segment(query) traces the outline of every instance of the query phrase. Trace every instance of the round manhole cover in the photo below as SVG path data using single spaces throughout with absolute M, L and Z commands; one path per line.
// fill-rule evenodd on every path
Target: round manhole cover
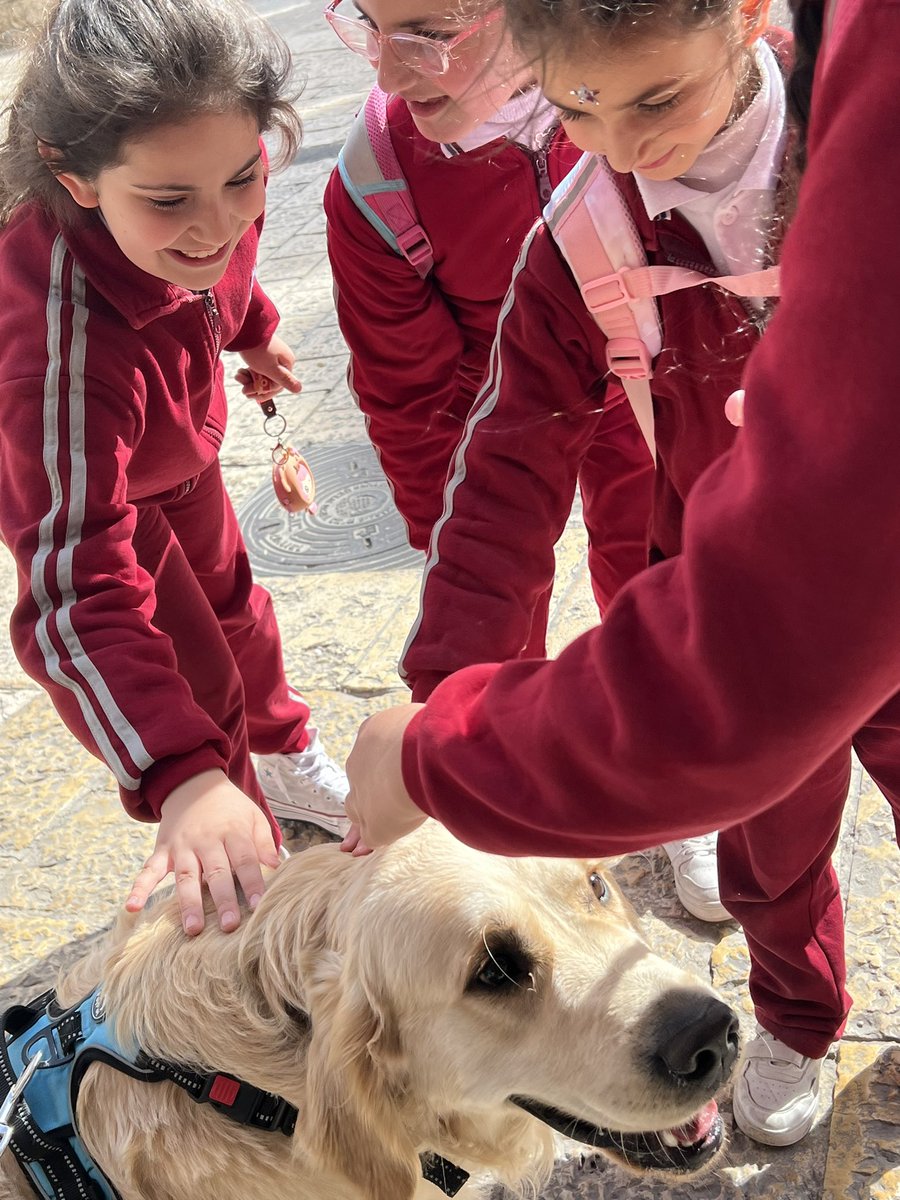
M 317 514 L 289 514 L 280 506 L 268 481 L 239 508 L 238 517 L 254 571 L 261 575 L 295 575 L 307 572 L 338 572 L 420 566 L 425 556 L 409 546 L 404 523 L 399 515 L 373 448 L 367 443 L 340 446 L 313 448 L 306 453 L 316 479 Z

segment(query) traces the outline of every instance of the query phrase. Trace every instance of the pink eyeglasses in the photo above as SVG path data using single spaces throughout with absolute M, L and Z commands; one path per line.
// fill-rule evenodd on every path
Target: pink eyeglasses
M 379 64 L 383 44 L 389 44 L 398 61 L 411 70 L 430 76 L 440 76 L 449 69 L 451 58 L 451 51 L 467 38 L 495 22 L 503 14 L 499 7 L 472 24 L 456 36 L 444 41 L 413 34 L 399 33 L 384 35 L 368 24 L 363 16 L 353 17 L 337 13 L 336 9 L 347 0 L 330 0 L 324 11 L 324 16 L 344 45 L 353 52 L 366 58 L 373 67 Z

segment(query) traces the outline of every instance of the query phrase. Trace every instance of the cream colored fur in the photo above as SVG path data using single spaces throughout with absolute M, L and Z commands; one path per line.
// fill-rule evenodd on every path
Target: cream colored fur
M 601 903 L 588 881 L 597 864 L 557 860 L 493 858 L 463 847 L 431 821 L 415 834 L 369 857 L 353 858 L 331 844 L 308 849 L 278 867 L 259 906 L 233 934 L 222 934 L 211 922 L 200 938 L 185 939 L 171 898 L 139 920 L 123 920 L 104 945 L 60 982 L 60 1000 L 73 1004 L 101 981 L 108 1011 L 122 1038 L 135 1038 L 150 1054 L 236 1075 L 297 1105 L 300 1114 L 294 1138 L 249 1130 L 196 1103 L 172 1084 L 140 1084 L 103 1066 L 92 1066 L 80 1095 L 78 1118 L 85 1144 L 125 1200 L 183 1200 L 204 1195 L 226 1200 L 407 1200 L 441 1195 L 420 1179 L 418 1153 L 427 1149 L 521 1189 L 538 1191 L 553 1162 L 553 1139 L 544 1126 L 507 1103 L 508 1095 L 529 1094 L 601 1125 L 632 1131 L 673 1126 L 690 1117 L 691 1108 L 649 1077 L 642 1065 L 642 1017 L 669 991 L 706 986 L 650 952 L 618 891 Z M 470 987 L 490 945 L 507 931 L 516 934 L 534 966 L 530 979 L 500 995 Z M 30 1196 L 10 1154 L 0 1159 L 0 1200 Z

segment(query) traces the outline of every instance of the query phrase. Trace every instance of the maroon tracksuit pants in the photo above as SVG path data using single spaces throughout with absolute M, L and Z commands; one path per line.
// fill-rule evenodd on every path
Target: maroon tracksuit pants
M 267 811 L 249 752 L 272 753 L 303 749 L 307 744 L 308 705 L 288 686 L 283 665 L 280 637 L 269 592 L 254 582 L 244 542 L 216 460 L 181 498 L 140 505 L 133 542 L 138 562 L 155 580 L 156 607 L 153 625 L 172 639 L 180 672 L 190 685 L 195 699 L 231 740 L 228 778 Z M 270 815 L 277 844 L 281 834 Z
M 718 858 L 721 896 L 724 905 L 743 926 L 751 958 L 750 989 L 760 1025 L 793 1049 L 811 1057 L 823 1057 L 842 1032 L 852 1001 L 846 989 L 843 903 L 831 857 L 838 840 L 850 776 L 850 743 L 835 753 L 792 794 L 757 817 L 720 833 Z M 900 839 L 900 697 L 899 693 L 858 732 L 851 743 L 862 763 L 891 805 L 897 834 Z
M 649 524 L 655 473 L 651 455 L 627 401 L 604 410 L 597 434 L 579 467 L 578 484 L 582 499 L 583 520 L 588 537 L 588 564 L 591 586 L 601 617 L 621 587 L 648 565 Z M 549 608 L 552 586 L 541 595 L 535 606 L 529 638 L 520 658 L 544 657 Z

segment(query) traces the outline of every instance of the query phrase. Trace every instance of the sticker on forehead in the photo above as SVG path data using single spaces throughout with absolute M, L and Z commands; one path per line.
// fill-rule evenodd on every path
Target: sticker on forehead
M 598 100 L 598 92 L 590 88 L 582 82 L 577 88 L 570 91 L 569 94 L 577 99 L 580 106 L 588 103 L 597 104 Z

